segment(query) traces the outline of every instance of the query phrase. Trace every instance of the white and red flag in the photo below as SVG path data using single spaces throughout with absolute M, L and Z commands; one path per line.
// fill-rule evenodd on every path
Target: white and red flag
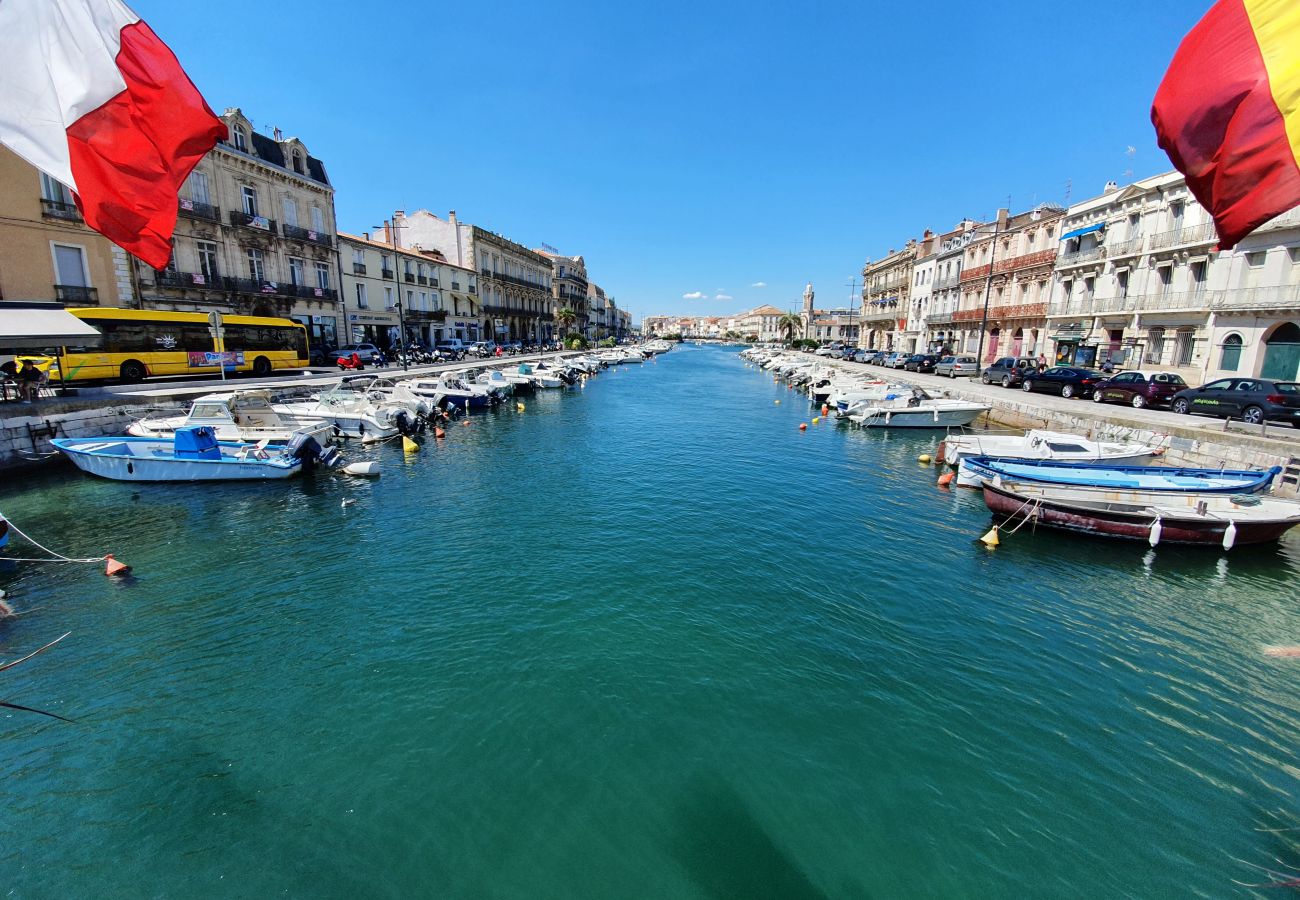
M 170 256 L 179 188 L 194 166 L 227 133 L 224 123 L 213 114 L 168 47 L 120 0 L 0 0 L 0 143 L 72 189 L 87 225 L 156 268 L 165 268 Z

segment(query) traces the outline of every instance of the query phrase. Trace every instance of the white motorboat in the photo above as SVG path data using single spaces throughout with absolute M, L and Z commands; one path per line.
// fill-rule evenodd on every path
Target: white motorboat
M 127 428 L 128 435 L 170 440 L 181 427 L 207 426 L 212 428 L 219 442 L 241 442 L 256 443 L 262 441 L 279 444 L 288 442 L 302 432 L 325 444 L 332 435 L 333 424 L 320 416 L 278 411 L 272 404 L 269 392 L 264 390 L 242 390 L 203 396 L 194 401 L 188 413 L 140 418 Z
M 851 407 L 846 413 L 847 420 L 865 428 L 936 428 L 965 427 L 992 408 L 988 405 L 955 399 L 933 398 L 920 388 L 914 388 L 908 393 L 893 395 L 891 399 L 864 402 Z
M 487 388 L 489 391 L 494 390 L 498 391 L 505 395 L 513 395 L 516 386 L 499 370 L 491 369 L 479 373 L 472 379 L 472 384 Z
M 417 404 L 396 399 L 380 387 L 381 378 L 363 375 L 343 378 L 337 385 L 312 399 L 275 404 L 275 409 L 283 414 L 323 418 L 332 423 L 336 433 L 342 436 L 369 442 L 385 440 L 400 433 L 399 420 L 404 415 L 411 420 L 420 410 Z
M 969 487 L 979 487 L 982 479 L 961 464 L 963 459 L 973 456 L 1019 459 L 1106 463 L 1118 465 L 1147 463 L 1162 451 L 1140 443 L 1097 441 L 1071 434 L 1042 430 L 1031 430 L 1022 435 L 998 434 L 970 434 L 950 435 L 942 442 L 939 452 L 941 459 L 950 465 L 958 467 L 957 485 Z

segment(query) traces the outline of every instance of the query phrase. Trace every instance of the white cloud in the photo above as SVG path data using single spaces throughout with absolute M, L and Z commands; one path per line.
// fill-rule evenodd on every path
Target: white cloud
M 766 287 L 767 285 L 765 282 L 759 281 L 752 284 L 751 287 L 760 289 Z
M 682 295 L 682 299 L 687 300 L 698 300 L 707 299 L 707 295 L 705 293 L 698 291 L 693 291 Z
M 729 301 L 735 298 L 731 296 L 723 293 L 717 293 L 713 299 L 717 301 Z

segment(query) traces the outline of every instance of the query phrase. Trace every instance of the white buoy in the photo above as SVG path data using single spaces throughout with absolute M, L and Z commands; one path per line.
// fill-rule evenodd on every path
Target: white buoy
M 1234 521 L 1230 521 L 1228 526 L 1224 533 L 1222 545 L 1225 550 L 1230 550 L 1234 546 L 1237 534 L 1237 529 Z
M 380 463 L 377 461 L 361 461 L 351 463 L 345 466 L 342 470 L 344 474 L 363 477 L 377 477 L 381 475 Z
M 1157 546 L 1160 541 L 1162 533 L 1162 525 L 1161 521 L 1158 517 L 1151 527 L 1148 541 L 1151 547 Z
M 344 498 L 341 503 L 341 507 L 345 508 L 355 503 L 356 502 L 355 498 Z

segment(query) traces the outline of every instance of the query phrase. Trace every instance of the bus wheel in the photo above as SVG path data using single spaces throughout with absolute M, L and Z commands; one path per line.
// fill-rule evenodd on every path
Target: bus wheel
M 143 381 L 146 376 L 146 371 L 144 365 L 138 361 L 134 360 L 129 360 L 120 366 L 120 374 L 121 380 L 125 382 L 136 383 Z
M 254 361 L 252 369 L 253 374 L 257 377 L 268 377 L 272 372 L 272 366 L 270 361 L 265 357 L 257 357 Z

